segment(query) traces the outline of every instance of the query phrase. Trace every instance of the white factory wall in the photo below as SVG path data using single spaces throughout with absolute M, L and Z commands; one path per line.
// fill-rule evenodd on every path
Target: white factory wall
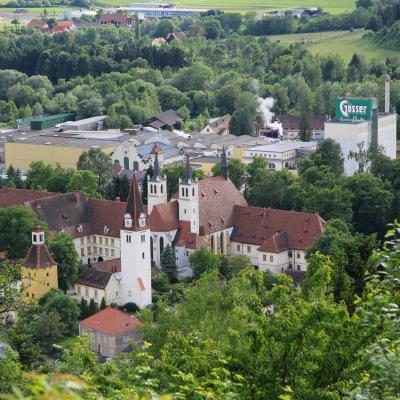
M 394 159 L 396 158 L 396 126 L 397 114 L 386 114 L 384 115 L 380 115 L 378 119 L 378 146 L 382 148 L 384 152 L 389 158 Z
M 364 148 L 369 149 L 369 121 L 355 123 L 347 122 L 332 122 L 330 121 L 325 123 L 325 139 L 332 139 L 339 143 L 341 147 L 344 160 L 344 169 L 347 176 L 353 175 L 354 173 L 358 171 L 358 163 L 353 159 L 349 159 L 350 151 L 357 152 L 358 150 L 357 144 L 363 142 L 364 142 Z

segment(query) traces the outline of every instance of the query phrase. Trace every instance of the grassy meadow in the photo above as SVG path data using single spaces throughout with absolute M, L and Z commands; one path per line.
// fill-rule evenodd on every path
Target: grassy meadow
M 198 8 L 217 8 L 225 10 L 242 12 L 259 11 L 267 11 L 279 9 L 288 9 L 301 6 L 308 7 L 322 7 L 324 10 L 333 14 L 339 14 L 353 9 L 355 5 L 355 0 L 301 0 L 303 1 L 295 0 L 210 0 L 172 0 L 171 2 L 179 7 Z M 133 2 L 139 2 L 139 0 L 101 0 L 101 3 L 113 5 L 126 5 Z M 154 2 L 154 0 L 145 0 L 142 2 Z
M 389 56 L 400 57 L 399 52 L 385 49 L 376 44 L 368 38 L 363 38 L 366 32 L 363 30 L 356 30 L 352 32 L 348 31 L 341 31 L 325 32 L 279 35 L 268 36 L 272 40 L 279 41 L 283 44 L 291 44 L 297 42 L 302 42 L 306 43 L 310 51 L 314 54 L 326 55 L 333 54 L 337 54 L 347 61 L 351 58 L 355 52 L 366 57 L 371 58 L 377 57 L 380 58 L 385 58 Z

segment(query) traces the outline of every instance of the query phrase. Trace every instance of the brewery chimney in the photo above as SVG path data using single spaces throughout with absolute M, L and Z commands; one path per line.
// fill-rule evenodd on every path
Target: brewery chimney
M 390 78 L 387 74 L 385 77 L 385 113 L 389 113 L 390 111 Z

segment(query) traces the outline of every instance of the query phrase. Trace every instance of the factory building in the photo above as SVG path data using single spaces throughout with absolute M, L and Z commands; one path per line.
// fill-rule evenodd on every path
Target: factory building
M 325 128 L 324 139 L 334 139 L 341 147 L 344 160 L 344 166 L 345 174 L 349 176 L 352 175 L 360 170 L 357 159 L 361 154 L 366 152 L 371 148 L 377 148 L 382 151 L 385 155 L 392 159 L 396 159 L 396 138 L 397 128 L 396 124 L 397 116 L 395 113 L 390 113 L 390 91 L 388 79 L 385 83 L 385 113 L 378 113 L 378 106 L 377 99 L 349 98 L 344 98 L 336 99 L 336 119 L 325 122 Z

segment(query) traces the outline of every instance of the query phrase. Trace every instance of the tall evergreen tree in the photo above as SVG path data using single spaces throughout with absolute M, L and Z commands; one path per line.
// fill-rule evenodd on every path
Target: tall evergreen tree
M 299 135 L 301 140 L 305 142 L 306 142 L 310 141 L 311 137 L 311 126 L 310 124 L 308 115 L 303 114 L 301 117 L 300 124 L 300 130 Z
M 146 173 L 142 185 L 142 200 L 144 205 L 147 205 L 148 203 L 148 182 L 149 178 L 151 178 L 153 174 L 153 166 L 151 165 L 147 168 Z
M 161 266 L 162 271 L 166 273 L 167 274 L 170 281 L 171 282 L 173 282 L 177 280 L 177 274 L 178 274 L 175 255 L 170 245 L 167 245 L 161 254 L 160 260 Z

